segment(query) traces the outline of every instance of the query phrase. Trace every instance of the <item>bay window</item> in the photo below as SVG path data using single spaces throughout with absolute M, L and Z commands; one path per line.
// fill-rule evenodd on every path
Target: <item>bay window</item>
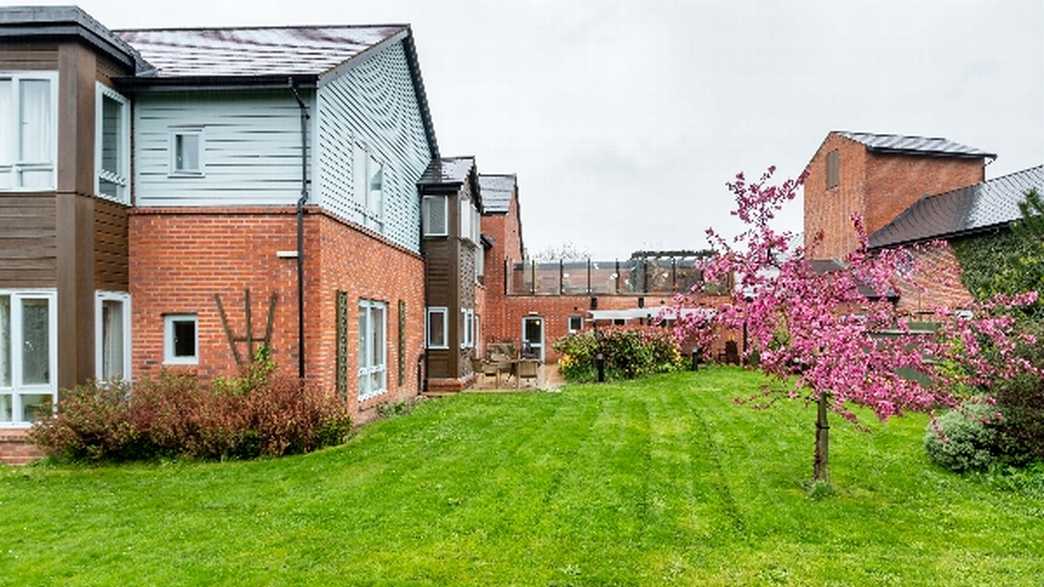
M 385 392 L 387 388 L 387 356 L 386 347 L 387 303 L 370 300 L 361 300 L 358 309 L 358 400 L 364 400 Z
M 22 291 L 0 290 L 0 425 L 27 425 L 50 414 L 57 400 L 56 372 L 57 368 L 57 323 L 56 296 L 53 291 Z
M 422 199 L 422 212 L 423 230 L 424 236 L 448 236 L 448 198 L 445 196 L 424 196 Z
M 95 194 L 125 204 L 130 204 L 129 189 L 130 161 L 130 114 L 129 102 L 121 95 L 100 83 L 96 83 L 95 167 Z
M 130 377 L 130 340 L 130 297 L 127 293 L 104 292 L 96 292 L 95 316 L 96 326 L 95 359 L 96 379 L 100 382 L 129 381 Z
M 0 72 L 0 190 L 13 191 L 49 191 L 56 189 L 57 133 L 57 86 L 58 76 L 56 72 Z

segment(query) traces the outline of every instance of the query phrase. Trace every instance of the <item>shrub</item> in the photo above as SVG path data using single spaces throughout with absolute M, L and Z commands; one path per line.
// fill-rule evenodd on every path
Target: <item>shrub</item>
M 36 424 L 30 433 L 31 440 L 49 455 L 59 459 L 88 461 L 141 459 L 160 457 L 183 457 L 203 459 L 249 458 L 306 452 L 343 442 L 350 432 L 350 421 L 346 406 L 334 396 L 292 377 L 276 375 L 263 362 L 247 370 L 241 377 L 205 383 L 190 375 L 165 373 L 154 379 L 142 379 L 132 385 L 101 386 L 94 383 L 78 387 L 62 398 L 57 414 Z
M 560 355 L 559 368 L 565 380 L 575 382 L 594 381 L 597 376 L 596 356 L 601 348 L 606 360 L 606 378 L 611 379 L 629 379 L 649 374 L 676 370 L 684 367 L 684 361 L 676 343 L 669 331 L 660 328 L 649 327 L 640 329 L 628 328 L 611 328 L 600 330 L 597 336 L 594 330 L 571 334 L 554 342 L 553 347 Z
M 924 438 L 924 445 L 930 459 L 941 466 L 955 472 L 961 472 L 984 469 L 994 461 L 994 450 L 997 432 L 994 425 L 1001 420 L 997 407 L 986 402 L 971 400 L 966 402 L 956 409 L 951 410 L 932 420 L 927 427 Z

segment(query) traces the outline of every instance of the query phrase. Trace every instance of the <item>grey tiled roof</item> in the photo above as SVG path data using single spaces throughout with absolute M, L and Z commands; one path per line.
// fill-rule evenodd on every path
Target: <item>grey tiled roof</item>
M 842 262 L 835 259 L 821 259 L 819 260 L 810 260 L 809 264 L 814 272 L 820 275 L 844 269 L 847 266 Z M 859 293 L 865 297 L 872 299 L 877 299 L 881 297 L 875 289 L 863 282 L 859 282 L 857 286 Z M 899 296 L 895 291 L 890 290 L 884 293 L 884 298 L 895 298 Z
M 445 157 L 433 160 L 418 181 L 419 185 L 461 184 L 466 181 L 472 169 L 475 165 L 475 158 L 471 156 Z
M 511 199 L 516 188 L 517 179 L 515 174 L 501 175 L 483 175 L 479 174 L 479 184 L 484 205 L 484 213 L 507 213 L 510 207 Z
M 1024 200 L 1026 191 L 1035 188 L 1044 194 L 1044 164 L 960 189 L 923 198 L 904 211 L 889 224 L 870 235 L 870 247 L 876 248 L 951 236 L 1007 224 L 1022 217 L 1017 204 Z
M 318 75 L 329 70 L 387 39 L 407 30 L 406 25 L 374 25 L 370 26 L 314 26 L 131 30 L 114 31 L 118 36 L 139 51 L 157 70 L 152 74 L 157 77 L 231 77 L 277 75 Z
M 886 153 L 903 153 L 966 157 L 983 157 L 996 158 L 996 154 L 958 143 L 942 137 L 929 137 L 844 131 L 835 131 L 839 134 L 864 145 L 871 151 Z

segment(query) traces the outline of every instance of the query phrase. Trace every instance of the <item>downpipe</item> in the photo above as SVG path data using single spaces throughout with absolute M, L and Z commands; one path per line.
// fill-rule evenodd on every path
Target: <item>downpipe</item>
M 301 137 L 301 185 L 300 196 L 296 204 L 296 265 L 298 320 L 298 373 L 301 380 L 305 379 L 305 327 L 304 320 L 305 316 L 304 303 L 305 298 L 304 285 L 304 207 L 309 199 L 308 180 L 307 170 L 308 166 L 308 134 L 307 130 L 310 117 L 307 105 L 300 95 L 291 76 L 288 80 L 288 86 L 300 109 Z

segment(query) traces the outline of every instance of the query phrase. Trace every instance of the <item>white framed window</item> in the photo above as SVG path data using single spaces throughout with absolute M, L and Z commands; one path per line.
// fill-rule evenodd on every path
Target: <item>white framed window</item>
M 57 118 L 58 72 L 47 72 L 20 71 L 16 72 L 0 72 L 0 191 L 50 191 L 56 189 L 56 170 L 58 137 Z
M 126 204 L 130 203 L 129 191 L 130 160 L 130 105 L 126 98 L 100 82 L 96 82 L 95 153 L 95 192 L 98 196 Z
M 475 269 L 476 281 L 480 282 L 484 276 L 485 258 L 485 247 L 480 243 L 476 250 Z
M 473 317 L 472 321 L 474 325 L 473 328 L 473 348 L 477 348 L 481 349 L 480 320 L 480 315 L 473 313 Z
M 57 403 L 57 293 L 53 290 L 0 290 L 0 426 L 23 427 L 52 413 Z
M 387 390 L 387 338 L 386 334 L 387 318 L 387 303 L 364 299 L 359 302 L 358 311 L 358 397 L 360 401 L 382 394 Z
M 480 238 L 481 234 L 481 217 L 477 207 L 471 207 L 472 219 L 472 240 L 476 245 L 481 246 L 481 242 Z
M 199 363 L 198 350 L 198 318 L 196 314 L 169 314 L 164 316 L 164 363 L 176 365 L 193 365 Z
M 568 333 L 575 333 L 581 331 L 583 327 L 583 317 L 579 315 L 573 315 L 568 318 Z
M 448 236 L 448 202 L 449 198 L 445 196 L 429 196 L 422 197 L 422 210 L 423 230 L 424 236 Z
M 426 334 L 427 348 L 432 349 L 448 349 L 448 309 L 445 307 L 428 307 L 426 313 Z
M 122 292 L 111 292 L 97 291 L 95 298 L 95 362 L 96 380 L 100 382 L 129 381 L 131 377 L 131 311 L 129 294 Z
M 470 309 L 461 309 L 459 326 L 460 334 L 460 346 L 462 349 L 474 347 L 474 310 Z
M 477 228 L 476 223 L 476 210 L 472 205 L 471 199 L 459 198 L 459 211 L 460 237 L 473 243 L 477 244 L 478 242 L 476 235 Z
M 358 204 L 362 207 L 365 226 L 379 233 L 384 233 L 384 165 L 374 155 L 371 150 L 357 143 L 353 147 L 353 172 L 354 190 Z
M 205 148 L 206 144 L 205 129 L 201 127 L 177 127 L 171 129 L 170 140 L 170 176 L 205 177 Z

